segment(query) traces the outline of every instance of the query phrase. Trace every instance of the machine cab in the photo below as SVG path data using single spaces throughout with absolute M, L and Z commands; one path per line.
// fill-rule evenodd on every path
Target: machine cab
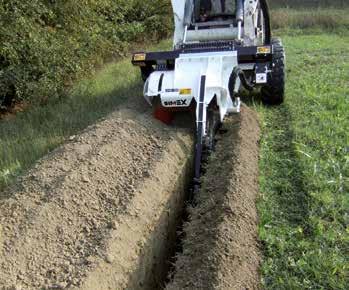
M 188 0 L 184 1 L 180 0 L 172 0 L 172 5 L 174 13 L 175 21 L 174 48 L 178 48 L 184 44 L 218 41 L 235 41 L 243 43 L 245 46 L 252 45 L 262 45 L 269 43 L 269 18 L 266 14 L 268 10 L 263 8 L 265 1 L 260 1 L 254 0 L 250 1 L 238 0 Z
M 224 24 L 224 20 L 231 20 L 226 23 L 231 25 L 232 20 L 236 18 L 236 4 L 237 4 L 235 0 L 216 1 L 206 0 L 199 0 L 195 1 L 194 0 L 193 22 L 198 23 L 207 22 L 210 26 L 210 24 L 215 25 L 216 20 L 219 20 L 218 24 Z

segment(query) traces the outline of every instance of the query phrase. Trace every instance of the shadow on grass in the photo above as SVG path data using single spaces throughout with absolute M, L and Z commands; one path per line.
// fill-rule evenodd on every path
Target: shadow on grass
M 263 132 L 261 144 L 260 169 L 260 183 L 264 201 L 260 205 L 261 215 L 268 218 L 262 218 L 262 226 L 268 223 L 276 224 L 285 223 L 293 227 L 302 226 L 305 233 L 311 229 L 307 228 L 309 213 L 309 196 L 305 184 L 305 179 L 294 141 L 295 137 L 292 127 L 292 115 L 286 102 L 280 106 L 265 106 L 257 96 L 249 96 L 242 99 L 247 105 L 259 108 L 263 113 L 263 118 L 262 122 Z

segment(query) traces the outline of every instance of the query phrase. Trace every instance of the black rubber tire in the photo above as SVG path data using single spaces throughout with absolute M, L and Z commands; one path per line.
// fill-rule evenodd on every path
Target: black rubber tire
M 272 70 L 268 75 L 268 80 L 267 85 L 261 88 L 261 95 L 263 103 L 270 105 L 279 105 L 284 102 L 285 94 L 285 53 L 284 48 L 280 39 L 272 39 L 271 43 L 273 46 Z
M 263 12 L 265 29 L 265 45 L 269 45 L 271 42 L 271 30 L 270 19 L 269 6 L 267 2 L 267 0 L 260 0 L 260 6 Z

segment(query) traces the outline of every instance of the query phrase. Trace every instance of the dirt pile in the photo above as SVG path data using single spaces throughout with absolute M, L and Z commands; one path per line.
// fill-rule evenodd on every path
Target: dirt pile
M 259 289 L 259 277 L 258 270 L 260 262 L 260 254 L 257 236 L 257 218 L 255 202 L 258 194 L 258 155 L 259 127 L 256 114 L 245 106 L 241 114 L 229 117 L 224 124 L 225 134 L 220 136 L 216 150 L 211 157 L 207 165 L 207 171 L 202 180 L 202 190 L 195 200 L 196 206 L 190 209 L 190 220 L 185 226 L 184 231 L 186 236 L 183 242 L 183 253 L 179 254 L 173 279 L 166 289 Z
M 21 289 L 69 289 L 73 290 L 120 289 L 162 289 L 169 267 L 170 257 L 176 247 L 176 230 L 181 217 L 191 176 L 193 147 L 192 130 L 166 126 L 153 119 L 149 111 L 138 101 L 133 100 L 129 106 L 120 109 L 80 135 L 72 137 L 69 142 L 38 162 L 36 166 L 5 193 L 6 198 L 0 199 L 0 289 L 8 290 Z M 208 162 L 200 194 L 195 197 L 195 207 L 190 208 L 190 219 L 184 229 L 183 253 L 179 254 L 171 281 L 165 289 L 258 289 L 260 256 L 257 237 L 257 217 L 255 203 L 258 192 L 258 150 L 259 128 L 257 118 L 254 112 L 244 106 L 241 115 L 233 115 L 226 120 L 215 151 Z
M 177 219 L 178 208 L 183 202 L 184 189 L 192 151 L 192 134 L 186 130 L 170 128 L 153 119 L 150 114 L 124 108 L 118 111 L 77 137 L 72 137 L 68 143 L 44 158 L 13 187 L 6 192 L 7 198 L 0 201 L 0 289 L 113 289 L 150 287 L 157 279 L 153 272 L 165 267 L 156 261 L 165 260 L 167 241 L 175 237 L 168 229 Z M 149 276 L 153 276 L 148 286 Z M 146 263 L 142 260 L 151 259 Z

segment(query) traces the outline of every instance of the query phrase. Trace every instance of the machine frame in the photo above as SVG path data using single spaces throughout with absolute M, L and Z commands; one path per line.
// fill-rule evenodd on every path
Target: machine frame
M 144 96 L 149 104 L 156 104 L 166 111 L 175 112 L 179 110 L 195 110 L 196 120 L 195 177 L 195 184 L 199 185 L 201 163 L 204 153 L 213 149 L 215 130 L 224 119 L 227 114 L 240 112 L 240 96 L 241 88 L 251 91 L 257 88 L 264 92 L 268 100 L 283 101 L 284 87 L 284 52 L 281 42 L 276 42 L 271 40 L 268 6 L 266 0 L 236 0 L 235 15 L 219 15 L 209 21 L 200 23 L 193 19 L 196 1 L 190 0 L 172 0 L 175 26 L 173 50 L 156 52 L 138 52 L 133 54 L 132 61 L 133 65 L 140 67 L 143 80 L 145 81 Z M 274 94 L 281 94 L 275 98 Z

